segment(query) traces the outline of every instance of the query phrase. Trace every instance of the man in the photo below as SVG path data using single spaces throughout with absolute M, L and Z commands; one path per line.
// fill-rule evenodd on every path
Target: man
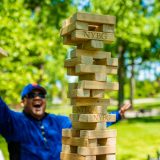
M 67 128 L 71 128 L 71 122 L 68 117 L 59 115 L 49 114 L 45 112 L 46 106 L 46 98 L 45 100 L 46 93 L 46 89 L 41 86 L 37 84 L 29 84 L 25 86 L 21 94 L 22 102 L 24 109 L 22 113 L 12 111 L 8 107 L 0 97 L 0 133 L 6 140 L 8 144 L 8 148 L 10 155 L 10 160 L 60 160 L 60 155 L 62 143 L 61 144 L 62 134 L 62 129 Z M 121 110 L 116 112 L 117 121 L 119 121 L 124 114 L 124 112 L 128 109 L 130 105 L 124 105 Z

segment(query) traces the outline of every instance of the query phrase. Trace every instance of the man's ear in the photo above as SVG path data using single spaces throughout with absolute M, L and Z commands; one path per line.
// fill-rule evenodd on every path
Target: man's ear
M 21 103 L 21 107 L 24 107 L 25 105 L 25 99 L 24 98 L 22 99 L 20 105 Z

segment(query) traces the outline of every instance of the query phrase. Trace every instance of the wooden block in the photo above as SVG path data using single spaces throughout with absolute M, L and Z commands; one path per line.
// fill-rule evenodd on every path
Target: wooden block
M 63 36 L 63 44 L 68 45 L 76 45 L 76 43 L 72 41 L 74 40 L 71 40 L 71 35 L 65 35 L 67 36 Z
M 75 29 L 80 30 L 88 30 L 88 23 L 79 21 L 77 21 L 73 23 L 68 25 L 68 26 L 63 27 L 60 31 L 61 36 L 68 34 L 72 31 L 77 30 Z
M 61 152 L 60 158 L 62 159 L 60 160 L 96 160 L 96 156 L 83 156 L 78 154 L 72 153 L 67 153 Z
M 99 65 L 103 65 L 117 67 L 118 65 L 118 58 L 113 58 L 107 57 L 109 58 L 102 59 L 98 59 L 94 61 L 94 64 Z
M 116 146 L 116 138 L 101 138 L 97 140 L 98 145 L 103 146 Z
M 83 80 L 78 83 L 78 88 L 87 89 L 106 89 L 106 82 L 91 81 L 85 80 Z
M 87 156 L 88 155 L 95 155 L 110 154 L 114 154 L 116 151 L 116 147 L 114 146 L 99 146 L 97 147 L 78 147 L 78 152 L 77 153 L 81 155 Z
M 116 18 L 115 16 L 105 15 L 101 15 L 93 14 L 82 12 L 78 12 L 76 13 L 71 17 L 64 21 L 66 22 L 63 23 L 63 27 L 65 25 L 67 25 L 76 21 L 76 20 L 86 22 L 97 24 L 115 24 L 116 22 Z
M 110 100 L 108 99 L 100 99 L 86 98 L 72 98 L 71 101 L 71 105 L 78 106 L 108 106 L 110 104 Z
M 107 142 L 107 138 L 101 138 L 97 140 L 97 141 L 98 144 L 96 145 L 101 146 L 106 146 Z
M 97 145 L 97 139 L 88 139 L 89 143 L 88 147 L 96 147 Z
M 102 114 L 103 112 L 103 114 L 107 113 L 107 109 L 106 111 L 107 107 L 105 106 L 73 106 L 72 109 L 72 113 L 85 114 Z
M 115 122 L 116 120 L 116 115 L 114 114 L 70 114 L 70 119 L 74 122 Z
M 100 30 L 99 29 L 101 25 L 102 24 L 99 24 L 89 23 L 88 28 L 89 31 L 102 31 Z
M 0 58 L 7 56 L 8 56 L 7 52 L 1 48 L 0 49 Z
M 71 16 L 67 19 L 65 19 L 62 23 L 62 28 L 63 28 L 75 22 L 75 20 L 74 22 L 72 17 L 75 15 L 73 15 Z M 72 20 L 72 21 L 71 22 L 71 20 Z
M 100 73 L 105 75 L 108 74 L 117 74 L 118 68 L 113 66 L 98 65 L 93 65 L 81 64 L 77 64 L 75 70 L 76 74 L 80 74 L 93 73 Z
M 82 146 L 90 147 L 97 146 L 97 139 L 89 139 L 77 137 L 62 137 L 62 143 L 65 145 L 77 146 L 81 146 L 84 147 Z
M 106 82 L 106 90 L 115 90 L 115 91 L 119 89 L 119 84 L 116 82 Z
M 114 31 L 115 25 L 111 24 L 100 24 L 88 23 L 88 31 L 92 31 L 105 32 L 109 32 L 114 33 Z
M 106 160 L 116 160 L 116 155 L 114 154 L 108 154 L 110 155 L 106 155 Z
M 74 90 L 69 90 L 68 94 L 68 98 L 72 98 L 81 97 L 90 97 L 90 90 L 82 89 L 72 89 Z
M 78 85 L 78 83 L 68 83 L 68 91 L 73 91 L 71 90 L 77 89 Z
M 73 146 L 67 145 L 62 144 L 62 152 L 67 153 L 77 153 L 77 146 Z
M 100 65 L 91 65 L 83 64 L 80 64 L 76 65 L 76 69 L 75 67 L 76 71 L 75 69 L 76 73 L 85 73 L 83 74 L 88 73 L 97 73 L 98 72 L 99 73 L 106 74 L 106 66 Z
M 96 127 L 95 130 L 104 130 L 108 127 L 106 127 L 106 122 L 98 122 Z
M 117 90 L 118 90 L 119 86 L 117 82 L 105 82 L 93 81 L 83 80 L 79 82 L 78 85 L 79 90 L 80 88 L 85 89 L 92 89 L 107 90 L 114 90 L 112 91 Z
M 87 158 L 84 160 L 96 160 L 96 156 L 84 156 Z
M 106 79 L 107 73 L 109 75 L 113 74 L 111 75 L 116 75 L 118 71 L 118 68 L 117 67 L 107 66 L 90 65 L 88 65 L 80 64 L 75 67 L 67 67 L 67 75 L 76 76 L 81 76 L 82 78 L 79 79 L 84 80 L 93 80 L 102 81 L 102 82 L 106 81 Z M 105 70 L 98 70 L 100 71 L 98 72 L 93 72 L 95 71 L 99 71 L 97 70 L 101 68 L 104 69 L 105 66 Z M 91 75 L 91 74 L 95 74 L 96 75 Z M 87 77 L 86 79 L 84 78 L 83 77 Z M 89 76 L 90 74 L 91 76 L 91 77 Z M 99 67 L 96 67 L 97 66 Z
M 105 65 L 106 67 L 107 63 L 107 59 L 109 58 L 105 58 L 103 59 L 96 59 L 94 62 L 95 65 Z
M 84 146 L 88 147 L 89 145 L 89 140 L 85 138 L 75 137 L 62 137 L 62 142 L 64 145 L 79 146 L 84 147 L 82 146 L 86 147 Z
M 75 67 L 67 67 L 67 75 L 73 76 L 77 76 L 80 75 L 75 72 Z
M 69 153 L 61 152 L 60 157 L 61 160 L 86 160 L 85 157 L 75 153 Z
M 65 137 L 80 137 L 80 130 L 72 129 L 63 129 L 62 132 L 62 136 Z
M 72 128 L 76 129 L 85 130 L 99 130 L 106 129 L 106 122 L 97 122 L 99 123 L 94 122 L 90 123 L 92 122 L 72 122 Z
M 118 67 L 108 66 L 106 66 L 106 74 L 112 74 L 116 75 L 118 72 Z
M 70 146 L 68 145 L 63 145 L 62 143 L 62 151 L 68 153 L 66 152 L 70 153 L 71 151 Z
M 83 42 L 79 41 L 76 41 L 71 39 L 71 35 L 64 35 L 63 38 L 63 44 L 66 45 L 71 45 L 76 46 L 81 44 Z
M 93 81 L 83 80 L 79 82 L 78 83 L 78 88 L 87 89 L 105 89 L 106 83 L 107 82 L 101 82 Z
M 83 75 L 80 77 L 88 77 L 87 79 L 81 78 L 79 79 L 84 80 L 93 80 L 104 81 L 102 82 L 106 81 L 106 78 L 107 74 L 110 75 L 108 74 L 112 74 L 116 75 L 118 71 L 118 68 L 117 67 L 107 66 L 90 65 L 79 64 L 81 65 L 77 65 L 75 69 L 75 67 L 67 67 L 67 75 L 76 76 L 78 76 Z M 93 75 L 89 78 L 90 73 L 91 74 L 96 74 L 94 75 Z M 105 70 L 100 70 L 100 68 L 104 69 L 105 67 Z M 94 72 L 97 71 L 98 71 L 99 69 L 99 72 Z
M 99 74 L 101 77 L 95 79 L 98 79 L 98 81 L 104 81 L 104 77 L 106 77 L 108 73 L 109 76 L 110 74 L 115 75 L 118 73 L 118 69 L 119 68 L 110 66 L 96 65 L 88 65 L 80 64 L 76 66 L 76 69 L 75 67 L 73 71 L 73 69 L 68 71 L 67 69 L 67 74 L 70 75 L 75 75 L 77 76 L 83 74 L 81 75 L 88 74 L 86 75 L 93 73 L 91 74 L 95 73 L 93 74 Z M 84 80 L 89 80 L 87 79 L 81 79 Z M 99 77 L 95 75 L 94 77 Z M 93 78 L 91 79 L 90 77 L 91 81 Z
M 102 24 L 99 28 L 100 31 L 103 32 L 109 32 L 114 33 L 114 28 L 116 27 L 112 24 Z
M 99 51 L 94 51 L 86 50 L 78 49 L 74 49 L 76 50 L 72 50 L 70 54 L 70 55 L 72 58 L 76 57 L 80 57 L 82 55 L 87 56 L 91 56 L 95 59 L 104 59 L 110 57 L 111 57 L 111 52 Z
M 107 59 L 107 65 L 112 66 L 118 66 L 118 58 L 111 58 Z
M 114 154 L 109 154 L 107 155 L 97 155 L 96 159 L 97 158 L 96 160 L 116 160 L 116 155 Z
M 116 18 L 115 16 L 103 15 L 93 14 L 82 12 L 77 12 L 73 17 L 73 19 L 86 22 L 98 23 L 103 24 L 103 23 L 106 24 L 115 24 L 116 22 Z
M 93 64 L 93 58 L 90 56 L 83 56 L 82 54 L 82 56 L 75 58 L 65 60 L 64 65 L 64 67 L 73 67 L 78 64 L 91 64 L 89 65 Z
M 100 73 L 90 73 L 92 74 L 87 74 L 79 75 L 79 79 L 80 81 L 83 80 L 87 80 L 100 81 L 106 82 L 107 78 L 106 74 Z
M 108 129 L 104 130 L 103 131 L 101 130 L 81 130 L 80 133 L 80 137 L 89 138 L 87 139 L 98 138 L 115 138 L 117 135 L 117 133 L 115 129 Z
M 107 145 L 116 145 L 116 138 L 108 138 L 106 144 Z
M 82 44 L 76 48 L 80 49 L 89 50 L 95 50 L 93 51 L 98 50 L 105 48 L 104 47 L 104 42 L 99 40 L 93 40 L 95 39 L 87 41 L 86 42 L 82 42 Z
M 103 90 L 91 90 L 90 95 L 91 93 L 91 97 L 96 98 L 103 98 L 104 96 L 105 91 Z
M 104 43 L 110 42 L 108 43 L 115 41 L 114 33 L 101 32 L 91 31 L 80 30 L 76 30 L 72 32 L 71 35 L 71 40 L 76 41 L 80 40 L 81 41 L 90 40 L 88 39 L 93 40 L 98 40 L 106 42 Z

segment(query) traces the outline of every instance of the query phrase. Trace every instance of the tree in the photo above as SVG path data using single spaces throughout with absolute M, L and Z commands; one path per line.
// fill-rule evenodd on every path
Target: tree
M 92 11 L 97 13 L 104 14 L 115 15 L 117 19 L 116 30 L 116 35 L 117 39 L 115 45 L 113 53 L 116 54 L 117 52 L 119 59 L 119 69 L 118 74 L 119 88 L 119 92 L 118 96 L 119 106 L 120 107 L 124 100 L 124 86 L 126 79 L 126 73 L 128 69 L 128 64 L 126 64 L 126 61 L 130 61 L 130 65 L 132 66 L 132 76 L 131 80 L 133 85 L 134 69 L 134 65 L 135 59 L 141 58 L 142 60 L 141 64 L 145 61 L 149 60 L 153 60 L 153 56 L 154 56 L 154 60 L 159 55 L 157 54 L 155 55 L 152 51 L 153 48 L 155 48 L 157 39 L 158 39 L 158 35 L 160 34 L 159 29 L 160 25 L 158 15 L 159 15 L 158 8 L 160 4 L 159 0 L 155 2 L 151 12 L 149 13 L 142 3 L 143 1 L 138 0 L 132 1 L 123 0 L 123 1 L 119 0 L 115 1 L 113 0 L 100 2 L 97 0 L 93 0 L 92 3 Z M 133 91 L 131 91 L 131 100 L 133 100 Z
M 64 60 L 66 56 L 67 48 L 62 45 L 61 39 L 59 35 L 59 30 L 63 19 L 64 19 L 74 12 L 71 6 L 72 4 L 70 0 L 69 1 L 53 0 L 55 1 L 47 0 L 24 0 L 20 1 L 16 0 L 2 0 L 0 3 L 0 46 L 4 48 L 9 53 L 9 57 L 0 62 L 0 82 L 1 86 L 0 91 L 0 95 L 5 97 L 7 103 L 16 103 L 21 100 L 19 95 L 23 87 L 28 83 L 34 82 L 38 82 L 44 85 L 47 89 L 51 99 L 53 95 L 57 95 L 60 91 L 56 85 L 56 81 L 59 80 L 66 89 L 66 79 L 64 75 L 65 71 L 63 65 Z

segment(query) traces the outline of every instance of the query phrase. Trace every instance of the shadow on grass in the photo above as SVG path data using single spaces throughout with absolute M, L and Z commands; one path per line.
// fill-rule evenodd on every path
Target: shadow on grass
M 141 122 L 150 123 L 154 123 L 152 122 L 156 123 L 160 123 L 160 116 L 155 116 L 157 117 L 140 117 L 129 119 L 127 119 L 128 123 L 137 123 Z

